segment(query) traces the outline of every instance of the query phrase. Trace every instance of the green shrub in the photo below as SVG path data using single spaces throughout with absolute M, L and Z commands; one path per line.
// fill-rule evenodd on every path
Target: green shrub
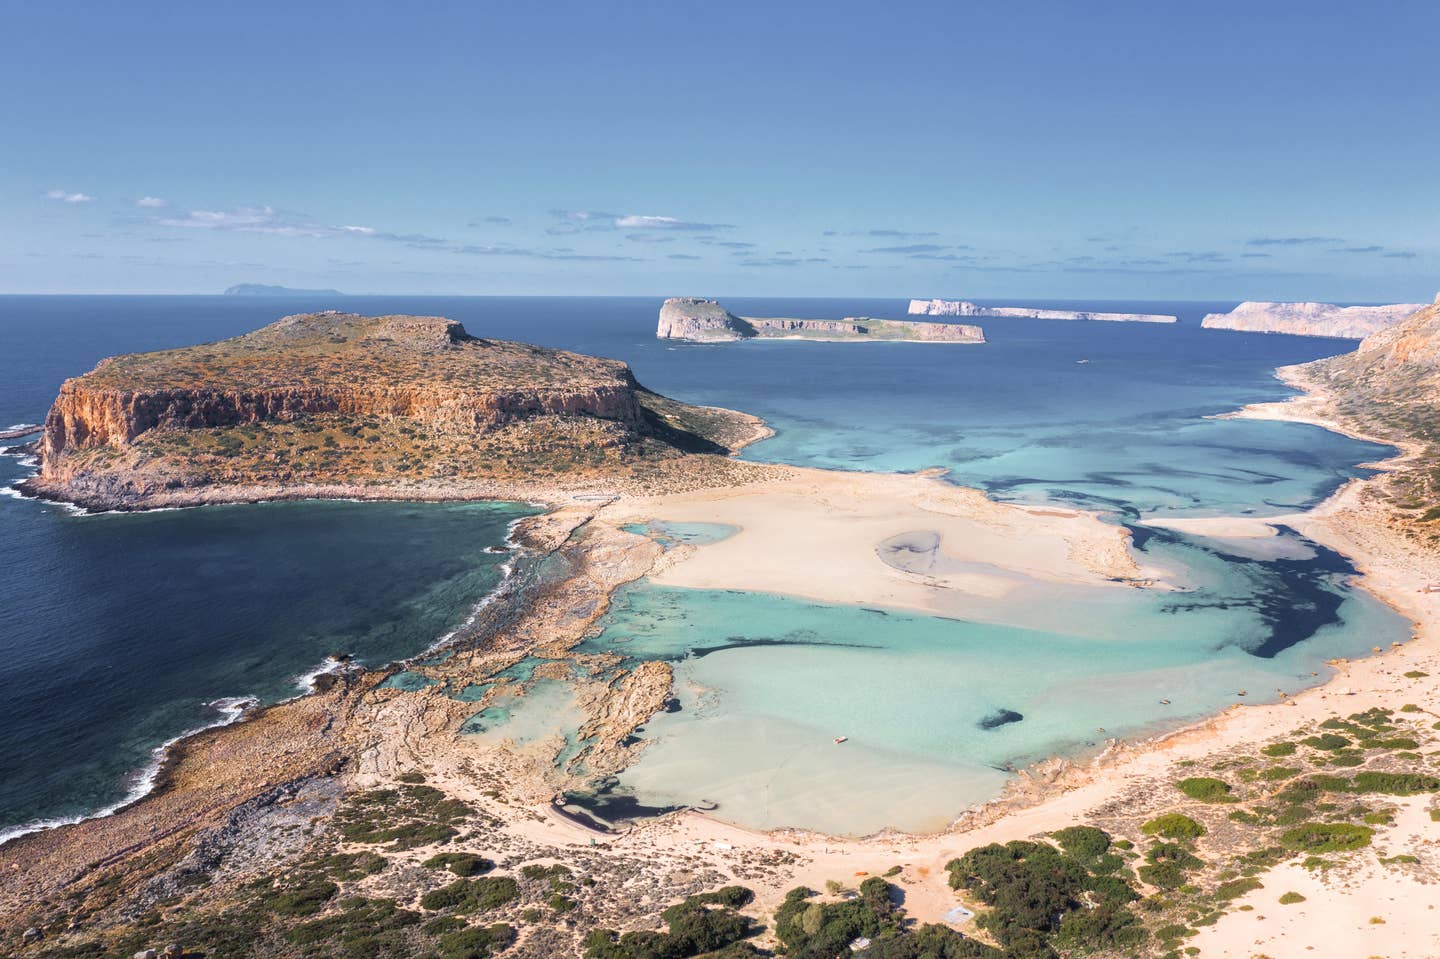
M 1062 829 L 1051 834 L 1066 852 L 1076 857 L 1088 859 L 1095 858 L 1107 852 L 1111 844 L 1111 837 L 1101 829 L 1087 826 L 1073 826 Z
M 1166 838 L 1182 840 L 1194 839 L 1204 835 L 1207 831 L 1203 825 L 1187 816 L 1177 813 L 1168 813 L 1155 818 L 1142 825 L 1142 832 L 1148 835 L 1159 835 Z
M 464 913 L 492 909 L 516 899 L 519 894 L 518 886 L 513 878 L 501 876 L 473 880 L 459 879 L 446 886 L 428 892 L 421 897 L 420 905 L 427 910 L 438 910 L 452 908 L 459 913 Z
M 1372 748 L 1405 751 L 1412 751 L 1419 748 L 1420 743 L 1413 738 L 1406 736 L 1397 736 L 1365 741 L 1362 745 L 1368 749 Z
M 422 865 L 427 868 L 436 869 L 445 868 L 457 876 L 468 877 L 484 874 L 495 867 L 494 862 L 477 855 L 468 853 L 448 852 L 435 855 L 425 860 Z
M 311 947 L 337 941 L 343 944 L 345 956 L 374 956 L 399 954 L 404 947 L 406 936 L 404 930 L 420 921 L 420 915 L 412 911 L 398 908 L 393 899 L 370 899 L 362 897 L 352 897 L 339 901 L 339 911 L 318 919 L 296 925 L 287 932 L 285 938 L 298 945 Z
M 1244 877 L 1221 883 L 1215 890 L 1214 897 L 1225 902 L 1239 897 L 1253 890 L 1263 888 L 1263 884 L 1259 880 L 1252 877 Z
M 357 853 L 337 853 L 315 860 L 314 866 L 336 881 L 351 881 L 381 872 L 388 866 L 388 860 L 378 854 L 366 851 Z
M 1332 733 L 1326 733 L 1317 736 L 1313 736 L 1302 739 L 1301 743 L 1314 749 L 1324 751 L 1332 751 L 1344 748 L 1353 744 L 1351 739 Z
M 1392 773 L 1373 771 L 1357 773 L 1352 781 L 1352 791 L 1363 793 L 1381 793 L 1389 795 L 1406 796 L 1440 791 L 1440 777 L 1417 773 Z
M 324 906 L 338 891 L 338 886 L 332 881 L 321 879 L 313 879 L 296 886 L 281 889 L 266 896 L 262 899 L 263 904 L 273 912 L 285 916 L 301 916 L 312 915 L 320 911 Z
M 1312 822 L 1293 827 L 1282 833 L 1279 838 L 1282 844 L 1295 851 L 1314 854 L 1351 851 L 1368 845 L 1375 832 L 1369 827 L 1343 823 L 1316 823 Z
M 1177 889 L 1187 884 L 1189 871 L 1202 867 L 1204 863 L 1186 848 L 1176 843 L 1164 843 L 1158 842 L 1153 844 L 1146 854 L 1147 865 L 1142 866 L 1138 871 L 1141 880 L 1162 889 Z
M 1292 755 L 1297 751 L 1297 747 L 1295 743 L 1291 742 L 1277 742 L 1261 748 L 1260 752 L 1269 757 L 1284 757 Z
M 1208 777 L 1191 777 L 1178 781 L 1175 785 L 1183 793 L 1190 798 L 1204 802 L 1220 802 L 1233 801 L 1229 796 L 1231 789 L 1230 785 L 1219 779 Z
M 457 916 L 441 916 L 427 922 L 421 927 L 422 931 L 428 935 L 435 936 L 465 928 L 467 924 L 465 920 Z
M 488 927 L 473 927 L 443 935 L 438 942 L 440 959 L 484 959 L 507 947 L 514 940 L 514 930 L 507 924 L 496 924 Z
M 1288 891 L 1280 896 L 1278 902 L 1283 905 L 1297 904 L 1306 901 L 1306 897 L 1299 893 L 1292 891 Z
M 1264 770 L 1260 774 L 1258 778 L 1264 781 L 1277 781 L 1291 778 L 1303 771 L 1299 768 L 1295 767 L 1275 766 Z
M 727 887 L 721 890 L 692 897 L 660 914 L 669 931 L 636 931 L 618 935 L 612 930 L 598 929 L 588 934 L 583 944 L 585 959 L 679 959 L 713 953 L 717 959 L 759 955 L 743 941 L 757 932 L 749 920 L 721 903 L 744 900 L 748 902 L 752 894 L 741 887 Z M 787 896 L 786 905 L 792 900 Z

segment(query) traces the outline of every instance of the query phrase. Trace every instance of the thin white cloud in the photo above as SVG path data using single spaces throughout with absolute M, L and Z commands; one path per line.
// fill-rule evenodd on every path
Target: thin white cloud
M 619 216 L 615 221 L 615 227 L 623 229 L 674 230 L 689 231 L 709 231 L 732 228 L 727 224 L 716 224 L 687 221 L 668 216 L 638 215 Z
M 77 204 L 93 202 L 96 198 L 82 192 L 69 192 L 62 190 L 56 189 L 48 191 L 44 194 L 47 199 L 54 200 L 71 204 Z
M 164 209 L 170 206 L 169 201 L 161 197 L 149 196 L 145 196 L 136 201 L 136 206 L 149 209 Z
M 319 238 L 354 235 L 372 237 L 381 235 L 373 228 L 362 226 L 335 226 L 318 223 L 308 218 L 278 211 L 268 205 L 257 207 L 243 207 L 232 210 L 191 210 L 182 215 L 155 217 L 152 222 L 158 225 L 178 228 L 241 232 L 277 236 Z
M 709 232 L 734 228 L 731 224 L 706 223 L 683 220 L 672 216 L 620 214 L 588 210 L 565 210 L 557 209 L 550 212 L 564 222 L 548 231 L 552 236 L 580 231 L 625 229 L 632 230 L 686 231 Z

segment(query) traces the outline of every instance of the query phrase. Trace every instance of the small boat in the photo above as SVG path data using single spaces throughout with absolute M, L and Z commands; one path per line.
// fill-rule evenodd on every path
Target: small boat
M 1079 365 L 1084 365 L 1090 363 L 1090 359 L 1080 359 L 1075 362 Z
M 1163 705 L 1170 705 L 1171 701 L 1168 699 L 1162 699 L 1158 702 Z
M 837 745 L 841 744 L 847 741 L 848 737 L 843 735 L 834 737 L 833 742 Z

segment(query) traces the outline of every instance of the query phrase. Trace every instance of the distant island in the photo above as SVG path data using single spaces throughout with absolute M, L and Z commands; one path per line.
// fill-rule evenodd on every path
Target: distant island
M 333 289 L 310 289 L 292 288 L 283 286 L 252 283 L 242 283 L 230 287 L 225 290 L 223 295 L 230 296 L 300 296 L 304 295 L 315 296 L 344 296 L 343 292 Z
M 665 300 L 659 315 L 656 337 L 701 342 L 723 342 L 753 339 L 779 339 L 833 342 L 921 342 L 977 344 L 985 342 L 983 331 L 977 326 L 956 324 L 852 317 L 839 320 L 782 318 L 739 317 L 727 311 L 714 300 L 689 297 L 677 297 Z
M 506 341 L 471 337 L 460 323 L 442 317 L 397 315 L 372 317 L 332 311 L 289 316 L 249 334 L 200 346 L 108 358 L 87 374 L 64 382 L 37 444 L 41 471 L 24 485 L 31 494 L 109 510 L 304 496 L 421 499 L 505 497 L 535 500 L 549 487 L 559 499 L 575 490 L 616 489 L 639 483 L 662 487 L 677 468 L 688 483 L 740 469 L 727 454 L 768 433 L 755 416 L 676 402 L 643 388 L 623 362 Z
M 1173 315 L 1056 310 L 1025 307 L 984 307 L 969 301 L 931 300 L 911 299 L 907 313 L 914 315 L 1020 318 L 1071 321 L 1102 321 L 1119 322 L 1176 323 L 1178 318 Z
M 1228 313 L 1211 313 L 1202 318 L 1202 327 L 1210 329 L 1358 339 L 1394 326 L 1423 308 L 1427 304 L 1402 304 L 1371 306 L 1341 306 L 1333 304 L 1312 302 L 1274 302 L 1246 301 Z

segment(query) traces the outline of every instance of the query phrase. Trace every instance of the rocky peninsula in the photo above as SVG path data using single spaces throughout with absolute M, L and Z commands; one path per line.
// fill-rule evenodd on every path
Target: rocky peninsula
M 498 497 L 521 491 L 611 490 L 632 482 L 651 484 L 684 474 L 695 479 L 744 470 L 727 455 L 765 432 L 758 420 L 740 413 L 681 404 L 644 389 L 624 363 L 517 343 L 473 337 L 458 323 L 441 317 L 379 316 L 326 312 L 289 316 L 247 335 L 200 346 L 104 359 L 91 373 L 64 382 L 39 439 L 40 472 L 23 486 L 27 493 L 97 508 L 122 509 L 302 495 L 416 499 Z
M 661 309 L 657 329 L 657 338 L 679 339 L 697 342 L 728 342 L 752 339 L 782 339 L 833 342 L 875 342 L 984 343 L 983 330 L 972 325 L 863 318 L 847 318 L 840 320 L 740 317 L 730 313 L 714 300 L 686 297 L 666 299 Z
M 1280 302 L 1246 301 L 1229 312 L 1207 314 L 1202 321 L 1202 328 L 1248 332 L 1275 333 L 1308 336 L 1361 339 L 1394 326 L 1415 312 L 1424 308 L 1425 304 L 1401 304 L 1370 306 L 1345 306 L 1314 302 Z
M 984 307 L 969 301 L 956 301 L 937 299 L 924 300 L 912 299 L 907 312 L 912 315 L 927 315 L 1043 319 L 1047 320 L 1161 323 L 1177 323 L 1177 317 L 1172 315 L 1076 311 L 1022 307 Z

